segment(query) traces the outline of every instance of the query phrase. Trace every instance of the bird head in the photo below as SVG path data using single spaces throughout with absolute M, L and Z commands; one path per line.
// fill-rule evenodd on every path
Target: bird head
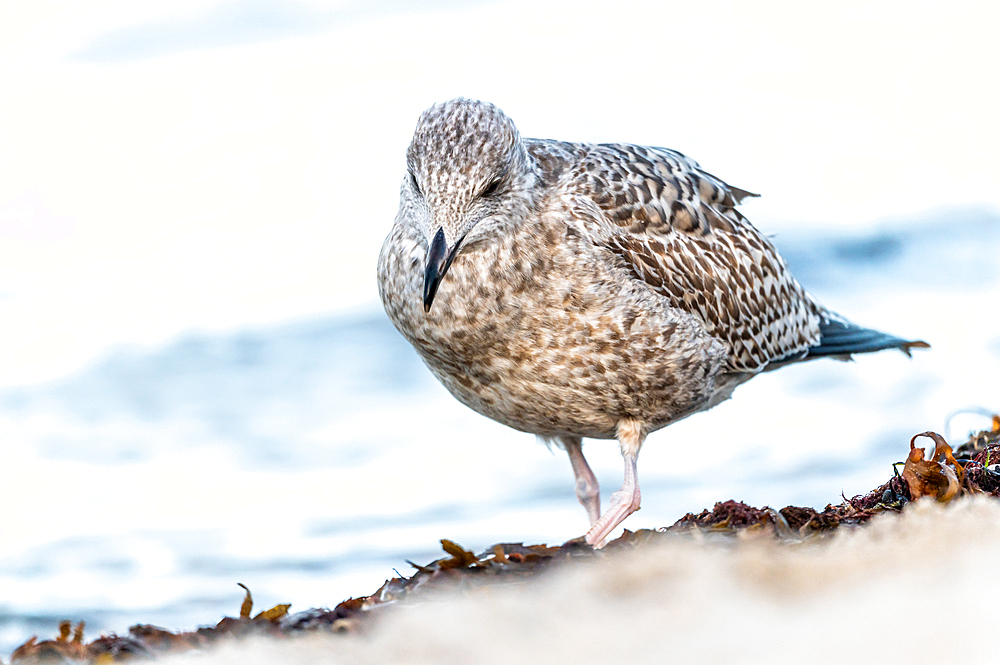
M 462 249 L 490 239 L 505 226 L 518 224 L 526 216 L 531 206 L 530 190 L 535 178 L 533 163 L 513 122 L 493 104 L 459 98 L 432 106 L 421 115 L 407 152 L 407 174 L 402 185 L 401 202 L 424 233 L 427 241 L 423 296 L 424 310 L 429 312 L 440 284 L 452 263 Z

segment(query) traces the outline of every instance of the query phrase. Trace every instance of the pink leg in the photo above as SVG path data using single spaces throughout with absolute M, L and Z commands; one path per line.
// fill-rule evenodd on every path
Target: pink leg
M 639 509 L 641 496 L 637 478 L 637 456 L 645 436 L 645 431 L 640 423 L 630 420 L 622 420 L 618 426 L 618 436 L 625 464 L 624 481 L 621 489 L 611 495 L 609 508 L 591 528 L 586 535 L 586 542 L 597 548 L 602 547 L 606 538 L 615 528 L 631 514 Z
M 598 480 L 589 466 L 582 452 L 582 441 L 580 437 L 559 437 L 560 442 L 568 453 L 575 478 L 575 489 L 578 500 L 585 507 L 591 525 L 597 522 L 600 516 L 600 504 Z

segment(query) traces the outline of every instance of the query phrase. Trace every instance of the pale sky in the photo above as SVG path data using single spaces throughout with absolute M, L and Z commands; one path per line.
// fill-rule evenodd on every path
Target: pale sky
M 140 3 L 97 0 L 89 2 L 20 2 L 0 6 L 0 386 L 41 381 L 70 373 L 118 344 L 158 345 L 190 330 L 223 330 L 378 306 L 373 274 L 377 253 L 396 211 L 406 146 L 420 110 L 434 102 L 460 95 L 490 100 L 508 112 L 526 136 L 663 145 L 687 153 L 724 181 L 763 194 L 744 211 L 765 232 L 792 226 L 861 228 L 957 205 L 1000 209 L 1000 134 L 997 130 L 998 10 L 980 3 L 680 3 L 514 2 L 360 3 L 180 0 Z

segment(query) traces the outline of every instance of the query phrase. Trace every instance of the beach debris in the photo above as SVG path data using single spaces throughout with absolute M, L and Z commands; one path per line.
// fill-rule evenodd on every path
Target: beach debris
M 914 436 L 910 442 L 910 452 L 907 458 L 902 475 L 908 486 L 911 499 L 917 499 L 923 496 L 935 497 L 939 502 L 946 503 L 959 495 L 960 481 L 964 474 L 964 469 L 954 458 L 951 447 L 940 434 L 928 431 Z M 916 438 L 929 437 L 935 444 L 935 449 L 930 458 L 925 460 L 925 450 L 915 446 Z
M 65 620 L 59 623 L 59 635 L 51 640 L 37 641 L 37 636 L 32 637 L 14 651 L 11 656 L 11 663 L 59 663 L 67 661 L 80 661 L 87 662 L 89 658 L 89 651 L 83 640 L 85 623 L 81 621 L 74 628 L 69 620 Z
M 252 635 L 281 639 L 311 631 L 356 634 L 368 632 L 388 609 L 402 602 L 417 602 L 431 593 L 446 590 L 467 591 L 498 584 L 522 584 L 555 567 L 575 560 L 602 559 L 669 539 L 690 537 L 692 533 L 721 538 L 738 537 L 774 538 L 781 542 L 803 542 L 828 536 L 841 528 L 856 528 L 880 513 L 898 513 L 914 500 L 927 497 L 944 503 L 968 494 L 983 494 L 1000 498 L 1000 417 L 994 416 L 991 429 L 972 434 L 968 441 L 953 449 L 943 436 L 929 431 L 913 436 L 901 475 L 894 464 L 892 478 L 868 493 L 827 505 L 822 511 L 809 507 L 759 508 L 734 500 L 719 502 L 710 510 L 687 514 L 669 527 L 626 532 L 597 551 L 580 537 L 556 546 L 498 543 L 477 554 L 448 539 L 440 540 L 445 556 L 424 565 L 411 562 L 416 572 L 407 577 L 397 573 L 370 596 L 350 598 L 331 608 L 316 608 L 289 614 L 290 604 L 279 604 L 252 617 L 254 601 L 249 586 L 237 583 L 246 592 L 236 617 L 225 617 L 214 626 L 179 633 L 143 623 L 130 627 L 127 635 L 106 635 L 84 644 L 84 623 L 60 622 L 58 637 L 39 642 L 36 635 L 14 650 L 10 664 L 70 663 L 101 665 L 122 661 L 153 659 L 162 654 L 209 648 L 220 641 Z M 936 444 L 929 459 L 915 441 L 924 436 Z
M 277 621 L 286 614 L 291 606 L 291 604 L 279 604 L 266 611 L 261 612 L 254 617 L 251 621 Z M 250 589 L 242 583 L 237 583 L 238 586 L 244 589 L 246 594 L 240 609 L 240 620 L 250 620 L 250 616 L 253 608 L 253 599 Z
M 976 457 L 989 446 L 1000 443 L 1000 415 L 991 415 L 992 424 L 990 429 L 971 434 L 969 440 L 959 446 L 955 451 L 955 457 L 959 459 L 972 459 Z
M 450 540 L 442 539 L 440 542 L 445 552 L 451 555 L 451 559 L 444 561 L 440 564 L 443 569 L 466 567 L 478 562 L 478 559 L 474 553 L 463 548 L 459 545 Z
M 716 503 L 712 511 L 705 510 L 696 515 L 690 513 L 681 518 L 672 528 L 679 528 L 688 526 L 711 531 L 734 531 L 742 529 L 756 530 L 774 524 L 773 514 L 767 508 L 761 509 L 752 507 L 742 502 L 729 500 Z
M 253 606 L 253 602 L 252 595 L 248 587 L 241 583 L 236 584 L 246 591 L 246 595 L 240 609 L 240 619 L 249 619 Z

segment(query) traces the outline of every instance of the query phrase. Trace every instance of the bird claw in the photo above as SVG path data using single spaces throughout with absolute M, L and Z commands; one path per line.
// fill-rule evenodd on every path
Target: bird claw
M 639 510 L 639 494 L 637 486 L 632 492 L 625 489 L 613 493 L 610 498 L 610 504 L 608 509 L 586 534 L 585 539 L 587 543 L 598 549 L 605 545 L 607 536 L 623 521 L 631 514 Z

